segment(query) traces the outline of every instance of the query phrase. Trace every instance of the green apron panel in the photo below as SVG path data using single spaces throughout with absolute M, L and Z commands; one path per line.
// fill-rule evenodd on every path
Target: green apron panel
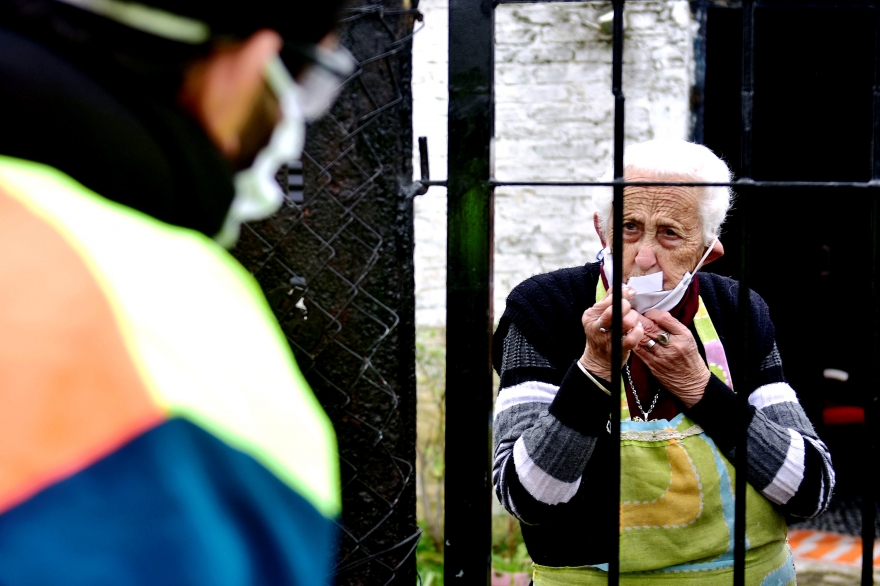
M 746 569 L 745 582 L 746 586 L 796 586 L 795 570 L 792 556 L 786 542 L 774 542 L 760 548 L 749 549 L 746 553 Z M 678 586 L 686 584 L 697 586 L 730 586 L 733 582 L 733 567 L 707 567 L 699 570 L 678 568 L 659 571 L 620 573 L 619 586 L 648 586 L 661 585 Z M 576 567 L 548 567 L 535 564 L 533 576 L 534 586 L 607 586 L 608 582 L 607 571 L 590 566 Z
M 652 570 L 721 555 L 729 549 L 731 541 L 722 494 L 722 475 L 718 470 L 713 451 L 702 434 L 679 440 L 675 439 L 647 444 L 634 445 L 625 443 L 621 446 L 622 469 L 626 472 L 622 483 L 621 514 L 621 571 L 629 572 Z M 656 472 L 648 474 L 648 470 L 663 470 L 665 478 L 661 496 L 656 497 L 656 488 L 647 484 L 656 477 Z

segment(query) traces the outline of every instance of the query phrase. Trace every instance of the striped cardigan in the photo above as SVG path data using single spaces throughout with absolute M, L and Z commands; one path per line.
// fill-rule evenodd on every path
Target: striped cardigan
M 600 528 L 613 526 L 616 508 L 609 507 L 607 471 L 613 445 L 606 428 L 612 399 L 597 389 L 574 363 L 584 350 L 585 338 L 580 320 L 582 312 L 594 303 L 599 267 L 598 263 L 531 277 L 512 291 L 496 335 L 492 358 L 502 379 L 494 414 L 494 454 L 493 481 L 500 503 L 521 522 L 524 539 L 534 562 L 549 566 L 577 566 L 607 562 L 612 542 Z M 750 355 L 745 366 L 737 362 L 740 329 L 737 323 L 738 283 L 710 273 L 698 273 L 700 293 L 727 353 L 734 381 L 742 380 L 745 367 L 755 391 L 750 395 L 748 481 L 787 516 L 805 518 L 820 514 L 828 506 L 835 478 L 830 457 L 785 379 L 768 308 L 759 296 L 752 291 Z M 685 412 L 707 432 L 732 463 L 738 429 L 734 391 L 713 375 L 700 402 Z

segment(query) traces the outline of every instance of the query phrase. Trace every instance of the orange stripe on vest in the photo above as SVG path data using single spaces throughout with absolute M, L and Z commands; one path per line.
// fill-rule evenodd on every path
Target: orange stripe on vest
M 162 411 L 151 400 L 129 356 L 107 300 L 84 262 L 59 234 L 0 188 L 0 406 L 0 512 L 7 510 L 41 490 L 85 468 L 164 419 Z

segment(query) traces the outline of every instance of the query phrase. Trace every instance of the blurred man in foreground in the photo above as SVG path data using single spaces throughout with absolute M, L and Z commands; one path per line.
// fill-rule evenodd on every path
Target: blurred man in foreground
M 110 0 L 0 0 L 0 243 L 0 582 L 4 584 L 317 584 L 329 582 L 340 506 L 335 439 L 328 421 L 297 368 L 285 340 L 253 278 L 220 246 L 234 243 L 241 222 L 268 217 L 284 197 L 273 177 L 280 165 L 300 157 L 306 122 L 322 115 L 355 62 L 332 37 L 339 1 L 302 6 L 258 1 L 239 4 L 154 0 L 142 4 Z

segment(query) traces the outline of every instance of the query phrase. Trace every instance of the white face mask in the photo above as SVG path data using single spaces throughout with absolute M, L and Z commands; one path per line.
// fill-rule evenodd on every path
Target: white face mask
M 299 85 L 300 91 L 300 106 L 307 122 L 313 122 L 324 116 L 335 101 L 344 81 L 354 70 L 356 63 L 355 59 L 348 51 L 341 47 L 332 50 L 322 46 L 311 46 L 307 52 L 310 57 L 316 60 L 315 64 L 309 67 L 302 73 Z
M 268 144 L 259 151 L 251 166 L 236 173 L 234 177 L 235 196 L 220 231 L 213 239 L 226 248 L 233 246 L 238 239 L 242 223 L 265 219 L 276 213 L 284 202 L 285 194 L 275 178 L 280 166 L 299 159 L 302 153 L 305 140 L 306 123 L 317 120 L 332 106 L 341 87 L 341 78 L 317 66 L 311 67 L 304 73 L 302 83 L 298 84 L 289 73 L 280 58 L 276 56 L 268 64 L 266 70 L 266 82 L 278 99 L 281 115 L 281 119 L 275 127 Z M 342 72 L 354 70 L 354 59 L 342 48 L 335 51 L 324 50 L 323 57 L 337 59 L 334 65 Z
M 717 236 L 710 245 L 692 272 L 686 272 L 677 286 L 670 290 L 663 290 L 663 271 L 640 277 L 631 277 L 626 284 L 637 292 L 635 296 L 630 302 L 631 306 L 638 312 L 642 314 L 652 309 L 656 309 L 660 311 L 670 311 L 680 302 L 693 279 L 693 275 L 702 267 L 717 242 Z M 610 287 L 613 281 L 613 258 L 609 247 L 603 250 L 603 271 Z

